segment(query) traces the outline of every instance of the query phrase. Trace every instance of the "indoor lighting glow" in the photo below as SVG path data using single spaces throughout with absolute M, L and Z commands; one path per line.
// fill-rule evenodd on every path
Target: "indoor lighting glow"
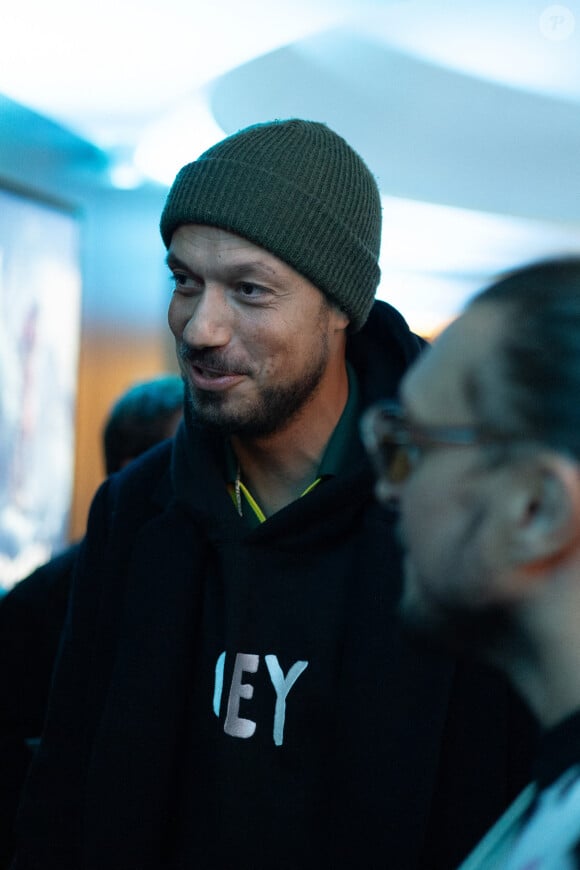
M 413 330 L 426 337 L 432 337 L 458 313 L 470 297 L 498 274 L 528 262 L 550 256 L 573 253 L 580 254 L 580 226 L 483 213 L 464 209 L 389 197 L 383 197 L 383 237 L 381 259 L 382 277 L 377 296 L 393 304 L 407 319 Z
M 222 128 L 218 125 L 210 111 L 206 94 L 197 93 L 148 128 L 142 137 L 134 155 L 134 162 L 139 171 L 149 178 L 165 185 L 169 186 L 182 166 L 194 160 L 205 150 L 223 138 L 225 134 Z

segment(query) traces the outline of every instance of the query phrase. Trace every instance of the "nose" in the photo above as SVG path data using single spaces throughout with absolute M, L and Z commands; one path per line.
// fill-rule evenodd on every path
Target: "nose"
M 228 344 L 232 337 L 233 325 L 233 312 L 223 291 L 218 287 L 206 286 L 203 291 L 196 299 L 183 330 L 183 338 L 189 346 L 199 348 L 222 347 Z

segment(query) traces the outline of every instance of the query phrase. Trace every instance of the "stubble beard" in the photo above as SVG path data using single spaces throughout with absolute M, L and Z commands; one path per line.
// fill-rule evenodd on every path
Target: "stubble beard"
M 510 615 L 504 607 L 490 604 L 471 608 L 465 605 L 435 599 L 426 595 L 408 560 L 405 565 L 405 577 L 404 590 L 398 606 L 398 616 L 407 634 L 415 643 L 432 652 L 444 652 L 494 664 L 515 629 Z
M 308 366 L 291 382 L 261 388 L 253 402 L 241 408 L 228 408 L 229 397 L 227 393 L 195 390 L 185 378 L 186 393 L 185 397 L 193 418 L 197 423 L 222 435 L 255 438 L 269 436 L 281 430 L 304 409 L 313 398 L 326 370 L 329 356 L 329 345 L 327 333 L 321 329 L 319 351 L 311 356 Z

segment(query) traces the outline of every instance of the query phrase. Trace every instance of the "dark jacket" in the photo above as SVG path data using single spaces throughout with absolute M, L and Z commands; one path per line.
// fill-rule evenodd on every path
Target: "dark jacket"
M 67 608 L 68 595 L 75 561 L 79 545 L 73 544 L 18 584 L 0 600 L 0 868 L 8 867 L 13 850 L 13 826 L 21 789 L 44 723 L 52 671 Z
M 220 443 L 207 432 L 189 425 L 180 429 L 173 449 L 164 445 L 104 484 L 92 507 L 43 741 L 23 806 L 17 870 L 146 870 L 156 868 L 244 868 L 248 870 L 344 868 L 446 868 L 458 860 L 513 796 L 528 772 L 519 765 L 524 733 L 512 729 L 513 700 L 506 686 L 482 669 L 463 667 L 413 648 L 401 634 L 395 612 L 400 589 L 399 559 L 392 524 L 373 498 L 373 476 L 359 441 L 351 445 L 351 466 L 251 531 L 238 516 L 224 485 Z M 357 373 L 363 404 L 394 394 L 401 375 L 420 347 L 394 309 L 378 303 L 365 330 L 349 339 L 349 358 Z

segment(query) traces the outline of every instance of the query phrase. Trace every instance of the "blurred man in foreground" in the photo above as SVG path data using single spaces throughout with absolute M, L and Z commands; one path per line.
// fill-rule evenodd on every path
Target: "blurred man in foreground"
M 401 608 L 406 623 L 425 638 L 490 662 L 507 675 L 535 714 L 544 730 L 533 781 L 466 861 L 463 870 L 531 870 L 535 868 L 574 868 L 580 866 L 580 409 L 580 257 L 532 265 L 506 276 L 481 293 L 407 374 L 401 386 L 401 405 L 384 404 L 368 412 L 363 422 L 364 437 L 379 468 L 378 496 L 386 503 L 399 503 L 401 536 L 406 550 L 404 593 Z

